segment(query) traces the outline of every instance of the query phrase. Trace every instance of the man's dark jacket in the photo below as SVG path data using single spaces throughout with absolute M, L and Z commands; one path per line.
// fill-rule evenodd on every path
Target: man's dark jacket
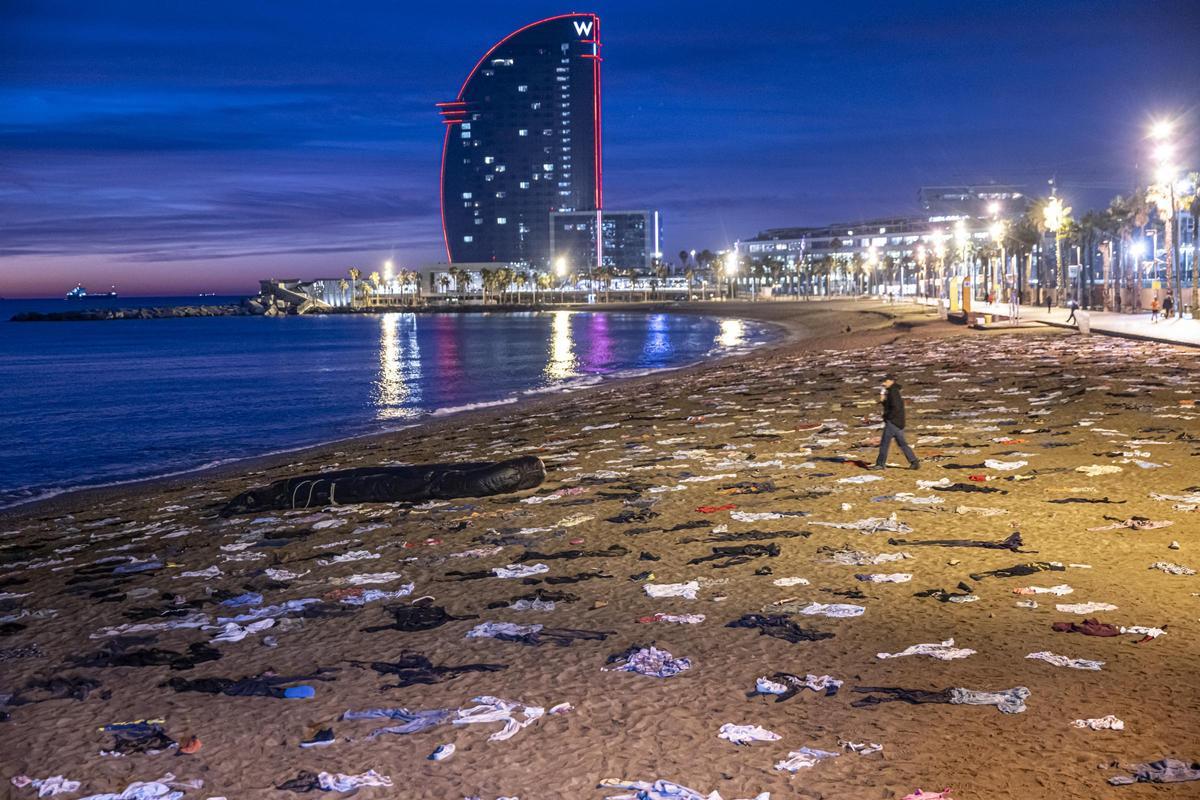
M 883 401 L 883 418 L 885 422 L 889 422 L 899 429 L 905 429 L 905 404 L 900 392 L 901 386 L 894 381 L 891 386 L 887 388 L 885 397 Z

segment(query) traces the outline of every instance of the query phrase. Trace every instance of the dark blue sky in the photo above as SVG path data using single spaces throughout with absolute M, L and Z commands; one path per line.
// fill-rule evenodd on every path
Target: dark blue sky
M 768 227 L 910 213 L 920 184 L 990 181 L 1021 183 L 1038 192 L 1054 174 L 1077 211 L 1128 190 L 1145 155 L 1144 126 L 1158 114 L 1183 115 L 1193 147 L 1200 133 L 1200 1 L 955 3 L 600 2 L 572 7 L 544 2 L 458 3 L 177 2 L 113 0 L 97 3 L 0 0 L 0 295 L 58 295 L 78 280 L 95 289 L 116 282 L 124 293 L 251 291 L 260 277 L 338 275 L 351 265 L 373 270 L 388 256 L 408 266 L 442 259 L 437 186 L 442 131 L 433 103 L 451 98 L 480 54 L 513 28 L 553 13 L 594 10 L 603 17 L 606 205 L 661 208 L 665 217 L 667 251 L 722 246 Z

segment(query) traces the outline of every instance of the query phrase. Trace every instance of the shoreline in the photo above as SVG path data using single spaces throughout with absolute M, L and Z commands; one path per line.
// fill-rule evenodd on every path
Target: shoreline
M 164 474 L 101 485 L 79 487 L 0 508 L 0 523 L 35 516 L 69 513 L 69 508 L 90 502 L 99 504 L 178 489 L 197 479 L 219 481 L 282 468 L 298 460 L 322 459 L 346 447 L 374 447 L 394 437 L 412 436 L 414 431 L 431 436 L 448 429 L 482 423 L 518 410 L 536 413 L 566 402 L 575 394 L 603 389 L 617 390 L 655 381 L 665 374 L 680 376 L 796 346 L 809 347 L 830 337 L 816 334 L 802 322 L 804 309 L 856 315 L 859 320 L 878 321 L 878 326 L 858 327 L 851 337 L 860 337 L 881 331 L 903 332 L 892 325 L 896 318 L 887 312 L 906 311 L 929 318 L 922 308 L 876 304 L 864 308 L 855 301 L 733 301 L 716 304 L 698 303 L 611 303 L 600 309 L 570 306 L 548 307 L 539 311 L 569 310 L 608 313 L 675 314 L 741 320 L 774 328 L 780 332 L 779 338 L 739 353 L 709 358 L 672 368 L 657 369 L 648 374 L 599 381 L 576 389 L 521 395 L 482 406 L 439 414 L 433 412 L 407 426 L 237 457 L 224 462 Z M 846 339 L 844 332 L 831 338 Z

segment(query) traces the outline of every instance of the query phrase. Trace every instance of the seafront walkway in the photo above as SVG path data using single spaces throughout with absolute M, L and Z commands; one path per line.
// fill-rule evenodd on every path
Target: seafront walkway
M 1200 320 L 1177 317 L 1167 320 L 1161 318 L 1156 322 L 1152 321 L 1148 309 L 1134 314 L 1110 312 L 1077 310 L 1077 319 L 1086 317 L 1090 330 L 1094 333 L 1200 347 Z M 1044 306 L 1021 305 L 1019 319 L 1025 323 L 1033 322 L 1064 328 L 1077 328 L 1075 324 L 1066 321 L 1070 315 L 1069 308 L 1055 307 L 1048 312 Z M 1006 303 L 989 303 L 975 302 L 972 306 L 973 311 L 990 314 L 1007 319 L 1010 314 L 1010 306 Z

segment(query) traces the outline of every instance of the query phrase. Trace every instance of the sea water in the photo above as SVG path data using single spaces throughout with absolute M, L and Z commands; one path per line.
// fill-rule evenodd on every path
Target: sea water
M 78 488 L 159 476 L 344 438 L 419 424 L 422 420 L 460 410 L 520 402 L 531 395 L 573 390 L 605 379 L 680 366 L 754 346 L 772 337 L 771 329 L 751 323 L 689 315 L 552 311 L 547 312 L 434 314 L 391 313 L 270 318 L 247 317 L 24 323 L 0 322 L 0 508 Z M 0 310 L 4 320 L 20 309 L 58 310 L 26 303 Z

